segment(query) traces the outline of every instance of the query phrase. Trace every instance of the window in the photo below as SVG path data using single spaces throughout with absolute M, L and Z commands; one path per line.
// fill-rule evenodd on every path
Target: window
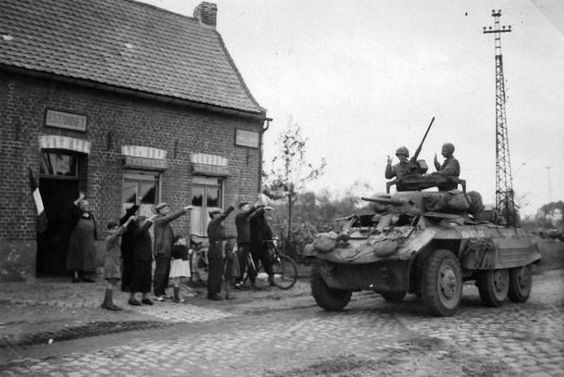
M 208 211 L 214 208 L 222 208 L 223 204 L 223 179 L 218 177 L 210 177 L 194 176 L 192 184 L 192 191 L 191 204 L 195 207 L 191 215 L 191 233 L 201 235 L 207 235 L 207 225 L 209 221 Z
M 60 152 L 44 152 L 41 154 L 40 169 L 40 174 L 46 176 L 69 177 L 78 177 L 78 159 L 75 155 L 67 154 Z
M 153 210 L 153 206 L 158 203 L 160 187 L 159 183 L 160 179 L 160 174 L 157 172 L 148 172 L 128 170 L 124 172 L 124 175 L 122 189 L 122 214 L 124 214 L 127 208 L 129 208 L 135 204 L 140 205 L 140 215 L 150 216 Z

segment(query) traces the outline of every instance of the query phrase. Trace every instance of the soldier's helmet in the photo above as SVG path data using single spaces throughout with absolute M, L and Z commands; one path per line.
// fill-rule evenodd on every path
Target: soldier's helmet
M 451 154 L 454 153 L 455 149 L 454 145 L 452 143 L 448 142 L 443 144 L 443 148 L 446 149 L 447 152 Z
M 397 157 L 398 156 L 401 155 L 406 155 L 404 156 L 409 157 L 409 151 L 406 146 L 401 146 L 403 147 L 398 148 L 395 153 Z

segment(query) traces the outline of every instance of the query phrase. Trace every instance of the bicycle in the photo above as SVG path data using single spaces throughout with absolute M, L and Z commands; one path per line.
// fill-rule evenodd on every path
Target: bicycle
M 269 249 L 269 256 L 272 266 L 273 275 L 270 278 L 259 259 L 258 264 L 256 267 L 250 252 L 249 252 L 247 269 L 241 281 L 242 281 L 243 285 L 250 279 L 248 271 L 252 271 L 255 278 L 255 286 L 258 288 L 262 288 L 268 285 L 276 287 L 283 290 L 287 290 L 293 287 L 297 281 L 298 275 L 297 264 L 292 258 L 284 254 L 278 249 L 277 239 L 265 241 Z
M 190 236 L 190 246 L 189 250 L 190 254 L 190 266 L 191 274 L 190 281 L 200 283 L 205 285 L 207 284 L 209 269 L 208 253 L 209 245 L 209 237 L 192 234 Z

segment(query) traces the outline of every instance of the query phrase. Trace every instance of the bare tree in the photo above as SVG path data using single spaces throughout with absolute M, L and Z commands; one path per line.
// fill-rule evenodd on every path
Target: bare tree
M 299 125 L 290 120 L 287 125 L 281 132 L 278 139 L 279 154 L 272 159 L 269 170 L 265 174 L 263 193 L 270 198 L 274 200 L 283 199 L 287 199 L 288 217 L 287 242 L 287 246 L 291 244 L 292 232 L 292 209 L 298 194 L 302 192 L 307 183 L 315 180 L 322 174 L 327 162 L 322 158 L 320 164 L 316 167 L 312 164 L 306 161 L 307 138 L 305 138 Z

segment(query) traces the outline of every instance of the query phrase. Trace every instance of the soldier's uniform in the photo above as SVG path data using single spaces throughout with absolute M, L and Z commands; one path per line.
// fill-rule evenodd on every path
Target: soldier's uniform
M 395 177 L 400 178 L 408 174 L 408 166 L 409 166 L 408 162 L 400 162 L 396 164 L 392 166 L 393 165 L 388 165 L 386 166 L 385 177 L 387 179 L 391 179 Z
M 460 177 L 460 165 L 457 159 L 453 155 L 455 148 L 452 143 L 445 143 L 442 148 L 445 159 L 442 165 L 435 159 L 434 164 L 437 171 L 434 174 L 451 177 Z M 439 191 L 448 191 L 456 189 L 458 185 L 454 182 L 442 183 L 444 184 L 439 185 Z
M 444 176 L 450 176 L 459 177 L 460 173 L 460 165 L 457 159 L 453 155 L 455 148 L 452 143 L 445 143 L 442 148 L 447 151 L 448 155 L 446 156 L 444 161 L 442 165 L 435 160 L 434 164 L 438 174 Z
M 395 177 L 401 178 L 409 173 L 409 163 L 407 159 L 409 157 L 409 150 L 405 147 L 401 147 L 396 150 L 396 156 L 405 155 L 406 159 L 405 161 L 401 161 L 393 166 L 388 163 L 386 167 L 385 174 L 385 179 L 391 179 Z
M 435 165 L 435 166 L 437 170 L 437 174 L 444 176 L 451 176 L 458 177 L 460 174 L 460 166 L 458 160 L 453 156 L 448 157 L 444 161 L 442 165 L 436 164 Z

